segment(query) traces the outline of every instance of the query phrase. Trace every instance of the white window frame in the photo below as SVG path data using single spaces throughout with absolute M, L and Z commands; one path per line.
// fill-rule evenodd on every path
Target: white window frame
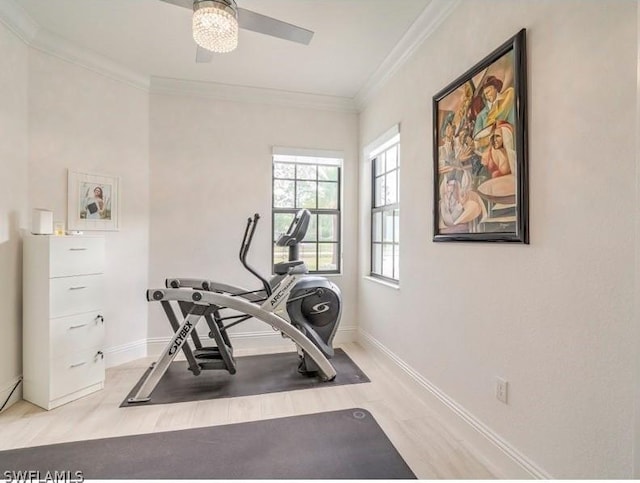
M 400 283 L 400 242 L 399 238 L 401 157 L 400 142 L 400 125 L 395 125 L 365 148 L 364 152 L 369 164 L 371 201 L 369 218 L 370 224 L 369 247 L 370 251 L 368 276 L 397 285 Z M 380 204 L 376 204 L 376 192 L 377 180 L 383 180 L 382 185 L 389 179 L 389 175 L 395 176 L 395 189 L 396 197 L 395 202 L 387 203 L 385 193 L 383 197 L 384 201 Z M 382 170 L 376 170 L 377 164 L 383 162 L 387 154 L 396 150 L 396 165 L 390 169 L 386 169 L 386 163 Z M 385 238 L 384 226 L 387 213 L 391 213 L 392 224 L 391 231 L 391 240 Z M 384 258 L 385 247 L 391 250 L 391 271 L 390 275 L 385 269 Z M 373 233 L 375 229 L 379 229 L 379 236 Z M 379 258 L 379 264 L 374 263 L 374 258 Z M 375 223 L 375 218 L 379 215 L 379 223 Z

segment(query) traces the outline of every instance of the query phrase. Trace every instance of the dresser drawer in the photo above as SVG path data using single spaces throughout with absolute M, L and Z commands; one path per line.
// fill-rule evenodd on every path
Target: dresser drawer
M 96 237 L 50 237 L 50 277 L 60 277 L 78 275 L 103 273 L 105 264 L 105 247 L 104 238 Z
M 100 312 L 97 311 L 88 313 L 55 319 L 50 320 L 50 328 L 51 332 L 50 337 L 51 358 L 59 358 L 69 353 L 92 349 L 98 349 L 104 346 L 104 338 L 105 332 L 104 319 Z
M 96 349 L 89 350 L 71 353 L 52 361 L 51 372 L 50 400 L 53 400 L 98 383 L 104 382 L 104 371 L 105 369 L 104 358 Z
M 50 287 L 50 318 L 64 317 L 66 316 L 101 310 L 104 298 L 104 275 L 88 275 L 84 276 L 67 277 L 50 279 L 49 283 Z

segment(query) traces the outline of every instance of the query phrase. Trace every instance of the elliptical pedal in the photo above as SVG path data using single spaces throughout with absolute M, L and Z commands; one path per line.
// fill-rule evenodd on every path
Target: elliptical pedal
M 198 367 L 203 370 L 226 370 L 231 374 L 236 374 L 235 360 L 233 357 L 233 348 L 225 345 L 226 355 L 221 352 L 219 347 L 214 346 L 210 347 L 203 347 L 194 351 L 194 356 L 197 362 Z
M 196 359 L 205 360 L 215 360 L 222 359 L 222 356 L 218 347 L 213 346 L 211 347 L 203 347 L 199 349 L 194 350 L 194 355 Z M 233 356 L 233 349 L 227 346 L 227 350 L 230 355 Z

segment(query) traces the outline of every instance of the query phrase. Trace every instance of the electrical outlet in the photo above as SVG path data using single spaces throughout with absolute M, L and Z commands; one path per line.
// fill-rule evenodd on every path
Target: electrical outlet
M 496 398 L 500 401 L 507 405 L 508 401 L 508 381 L 499 377 L 496 377 L 496 383 L 495 390 Z

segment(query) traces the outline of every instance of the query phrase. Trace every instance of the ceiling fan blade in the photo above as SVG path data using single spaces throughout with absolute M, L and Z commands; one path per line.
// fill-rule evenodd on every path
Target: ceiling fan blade
M 167 3 L 186 8 L 193 10 L 193 0 L 160 0 Z
M 198 45 L 197 47 L 196 56 L 196 63 L 209 63 L 212 61 L 214 54 L 215 53 Z
M 238 23 L 241 28 L 295 42 L 308 45 L 313 37 L 314 32 L 264 15 L 248 10 L 242 8 L 238 8 Z M 177 3 L 183 0 L 174 0 Z M 162 0 L 166 2 L 171 0 Z

